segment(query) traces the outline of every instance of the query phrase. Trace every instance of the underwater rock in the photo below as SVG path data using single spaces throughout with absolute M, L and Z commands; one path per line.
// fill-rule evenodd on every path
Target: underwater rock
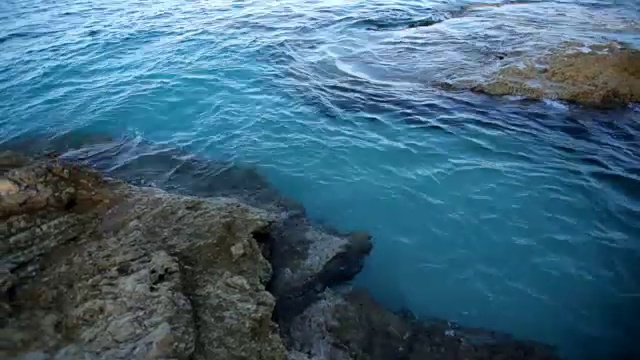
M 569 46 L 542 57 L 528 61 L 522 66 L 513 65 L 501 68 L 488 82 L 474 86 L 471 90 L 494 95 L 515 95 L 538 100 L 545 98 L 563 100 L 596 107 L 614 107 L 640 101 L 640 50 L 626 49 L 613 42 L 612 44 L 579 48 Z
M 365 291 L 348 291 L 345 295 L 328 289 L 320 299 L 293 320 L 287 328 L 288 347 L 295 356 L 290 355 L 290 359 L 305 359 L 299 354 L 306 354 L 307 359 L 360 360 L 378 360 L 397 359 L 420 360 L 424 359 L 445 360 L 463 359 L 474 360 L 480 359 L 485 360 L 505 359 L 514 360 L 534 359 L 539 360 L 557 360 L 553 347 L 533 342 L 515 340 L 506 335 L 486 330 L 460 327 L 443 320 L 422 321 L 408 316 L 391 312 L 375 302 Z
M 267 213 L 229 199 L 203 199 L 169 194 L 157 189 L 135 187 L 102 177 L 88 169 L 52 160 L 32 161 L 5 153 L 0 156 L 0 175 L 17 186 L 18 191 L 0 195 L 0 316 L 0 357 L 4 359 L 161 359 L 283 359 L 286 355 L 277 327 L 271 319 L 276 300 L 264 289 L 271 276 L 271 268 L 253 234 L 265 231 L 271 219 Z

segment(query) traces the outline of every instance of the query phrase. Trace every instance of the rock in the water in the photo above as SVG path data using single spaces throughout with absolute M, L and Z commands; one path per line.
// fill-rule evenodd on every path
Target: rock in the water
M 66 159 L 82 162 L 104 171 L 107 175 L 138 185 L 146 186 L 150 185 L 174 192 L 201 197 L 231 197 L 268 212 L 274 220 L 268 235 L 269 255 L 274 275 L 269 288 L 278 301 L 278 317 L 292 315 L 309 304 L 328 286 L 352 279 L 361 269 L 365 259 L 372 247 L 370 236 L 364 233 L 344 233 L 318 226 L 307 218 L 303 206 L 279 193 L 252 167 L 225 162 L 194 158 L 178 149 L 165 148 L 137 139 L 114 139 L 107 136 L 81 132 L 77 134 L 70 133 L 49 141 L 38 136 L 22 138 L 4 146 L 12 148 L 34 148 L 40 153 L 55 153 Z M 122 163 L 114 164 L 121 154 L 126 154 L 129 160 Z
M 276 314 L 279 320 L 283 321 L 296 315 L 316 299 L 317 295 L 323 292 L 327 287 L 350 280 L 361 271 L 365 258 L 372 248 L 369 234 L 363 233 L 344 234 L 315 227 L 303 216 L 287 214 L 285 218 L 275 223 L 272 232 L 274 239 L 271 260 L 275 270 L 269 289 L 276 297 L 278 301 Z
M 425 323 L 388 311 L 361 292 L 340 293 L 327 288 L 355 277 L 372 247 L 368 233 L 346 234 L 311 223 L 301 206 L 282 197 L 252 169 L 182 158 L 169 151 L 133 165 L 108 168 L 100 159 L 92 164 L 118 177 L 135 181 L 142 178 L 184 194 L 169 194 L 158 188 L 138 187 L 107 178 L 90 170 L 54 159 L 37 161 L 10 153 L 0 153 L 0 179 L 6 181 L 0 200 L 0 359 L 251 359 L 261 360 L 514 359 L 556 359 L 549 348 L 538 344 L 518 341 L 488 331 L 458 328 L 443 321 Z M 99 153 L 112 153 L 105 146 L 101 144 Z M 205 196 L 198 199 L 183 193 Z
M 106 179 L 87 169 L 55 162 L 33 162 L 3 154 L 0 158 L 0 175 L 19 189 L 0 195 L 0 240 L 0 358 L 8 359 L 285 359 L 286 353 L 276 325 L 271 320 L 276 300 L 264 289 L 271 276 L 271 269 L 253 235 L 265 231 L 271 219 L 265 212 L 228 199 L 200 199 L 179 195 L 172 195 L 156 189 L 135 187 Z
M 459 327 L 443 320 L 421 321 L 391 312 L 378 304 L 365 292 L 353 291 L 343 294 L 329 290 L 324 293 L 323 297 L 294 319 L 286 330 L 292 351 L 290 358 L 294 359 L 301 354 L 306 354 L 308 359 L 357 360 L 380 360 L 395 359 L 418 360 L 428 359 L 439 360 L 495 360 L 499 359 L 510 360 L 558 360 L 551 347 L 537 343 L 513 340 L 508 336 L 485 330 Z
M 603 46 L 594 46 L 578 49 L 574 46 L 559 50 L 551 54 L 529 61 L 522 66 L 510 66 L 500 69 L 489 82 L 474 86 L 472 90 L 493 95 L 516 95 L 538 100 L 544 98 L 564 100 L 594 107 L 612 107 L 640 101 L 640 50 L 626 49 L 613 43 Z

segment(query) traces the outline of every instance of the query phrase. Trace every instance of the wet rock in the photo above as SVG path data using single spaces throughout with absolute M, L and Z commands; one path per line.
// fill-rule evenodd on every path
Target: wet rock
M 9 180 L 1 178 L 0 179 L 0 195 L 9 195 L 15 193 L 19 190 L 16 184 L 15 184 Z
M 481 329 L 463 328 L 442 320 L 419 321 L 411 317 L 394 313 L 380 306 L 367 293 L 360 291 L 348 291 L 345 295 L 330 290 L 325 292 L 321 298 L 293 320 L 287 328 L 291 353 L 297 356 L 304 354 L 310 359 L 364 360 L 408 359 L 412 360 L 427 359 L 445 360 L 462 359 L 513 359 L 558 359 L 551 347 L 537 343 L 513 340 L 509 336 Z
M 0 158 L 3 177 L 18 187 L 18 191 L 6 192 L 0 196 L 0 358 L 8 359 L 283 359 L 286 355 L 277 327 L 271 319 L 276 299 L 264 289 L 271 276 L 271 268 L 252 234 L 266 230 L 271 219 L 267 213 L 227 198 L 203 199 L 169 194 L 157 189 L 135 187 L 107 179 L 87 169 L 54 161 L 28 161 L 24 158 L 3 154 Z
M 390 312 L 376 303 L 365 293 L 353 291 L 345 293 L 327 289 L 355 277 L 372 245 L 367 233 L 344 233 L 312 223 L 296 203 L 284 200 L 254 170 L 178 156 L 178 152 L 164 151 L 132 166 L 107 167 L 107 160 L 84 154 L 83 160 L 121 178 L 143 176 L 161 187 L 171 188 L 183 194 L 169 194 L 158 188 L 138 187 L 107 178 L 84 167 L 71 165 L 59 159 L 36 161 L 10 153 L 0 154 L 0 176 L 18 189 L 0 195 L 0 358 L 14 359 L 287 359 L 291 360 L 396 359 L 555 359 L 550 349 L 538 344 L 518 341 L 484 330 L 462 329 L 444 321 L 420 322 L 409 316 Z M 100 154 L 115 152 L 100 144 Z M 61 153 L 60 158 L 70 158 L 69 153 Z M 188 196 L 189 191 L 202 197 Z
M 278 301 L 276 312 L 279 321 L 283 321 L 296 315 L 312 302 L 328 287 L 350 280 L 361 271 L 365 258 L 372 249 L 371 239 L 369 235 L 365 233 L 344 234 L 326 229 L 322 229 L 314 226 L 305 217 L 297 215 L 290 216 L 286 214 L 286 218 L 274 223 L 272 234 L 274 238 L 271 260 L 275 270 L 269 289 L 276 297 Z
M 472 90 L 493 95 L 515 95 L 538 100 L 545 98 L 564 100 L 594 107 L 612 107 L 640 101 L 640 51 L 622 47 L 617 43 L 604 45 L 578 48 L 574 45 L 567 46 L 548 55 L 528 61 L 521 65 L 510 65 L 499 70 L 490 81 L 472 87 Z
M 331 285 L 352 279 L 361 269 L 365 259 L 372 247 L 370 235 L 363 233 L 345 233 L 319 226 L 308 218 L 302 205 L 282 195 L 253 167 L 222 161 L 215 161 L 195 158 L 178 149 L 162 147 L 137 139 L 114 139 L 109 136 L 82 132 L 78 134 L 68 133 L 63 137 L 71 140 L 66 142 L 57 137 L 50 143 L 35 136 L 35 139 L 23 138 L 18 144 L 38 144 L 37 154 L 56 152 L 61 158 L 84 163 L 102 171 L 107 175 L 140 186 L 152 186 L 187 195 L 201 197 L 231 197 L 269 213 L 273 220 L 263 247 L 273 266 L 273 278 L 268 288 L 278 301 L 278 317 L 290 317 L 313 301 L 316 295 Z M 114 165 L 114 159 L 120 159 L 124 154 L 128 160 Z

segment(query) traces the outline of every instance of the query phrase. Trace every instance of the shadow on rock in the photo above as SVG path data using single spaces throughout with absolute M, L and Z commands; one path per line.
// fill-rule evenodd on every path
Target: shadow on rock
M 291 322 L 288 328 L 288 346 L 296 356 L 291 359 L 349 359 L 384 360 L 391 359 L 414 360 L 430 359 L 439 360 L 470 359 L 495 360 L 500 359 L 519 360 L 523 359 L 550 360 L 558 359 L 552 347 L 534 342 L 513 340 L 510 336 L 486 330 L 460 327 L 443 320 L 421 321 L 410 316 L 394 313 L 384 308 L 373 300 L 365 291 L 349 291 L 343 294 L 329 290 L 324 293 L 322 298 L 308 308 Z

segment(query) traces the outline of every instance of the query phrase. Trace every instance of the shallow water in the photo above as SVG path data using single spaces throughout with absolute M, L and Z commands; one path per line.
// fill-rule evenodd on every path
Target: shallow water
M 558 345 L 563 354 L 574 359 L 607 359 L 625 354 L 639 356 L 633 340 L 640 336 L 640 145 L 640 114 L 637 105 L 625 109 L 598 111 L 551 101 L 534 102 L 447 91 L 437 85 L 443 81 L 476 79 L 495 69 L 501 61 L 518 61 L 520 55 L 535 54 L 567 41 L 594 43 L 616 40 L 640 47 L 640 5 L 635 1 L 543 1 L 461 11 L 470 1 L 360 1 L 356 0 L 298 1 L 122 0 L 88 1 L 3 0 L 0 4 L 0 140 L 43 131 L 53 136 L 76 130 L 132 137 L 181 148 L 198 156 L 255 164 L 280 191 L 302 202 L 315 219 L 346 229 L 366 229 L 375 236 L 375 248 L 356 284 L 365 287 L 390 307 L 406 307 L 417 315 L 442 317 L 470 325 L 483 326 Z M 131 153 L 124 152 L 113 158 L 114 166 L 131 162 Z

